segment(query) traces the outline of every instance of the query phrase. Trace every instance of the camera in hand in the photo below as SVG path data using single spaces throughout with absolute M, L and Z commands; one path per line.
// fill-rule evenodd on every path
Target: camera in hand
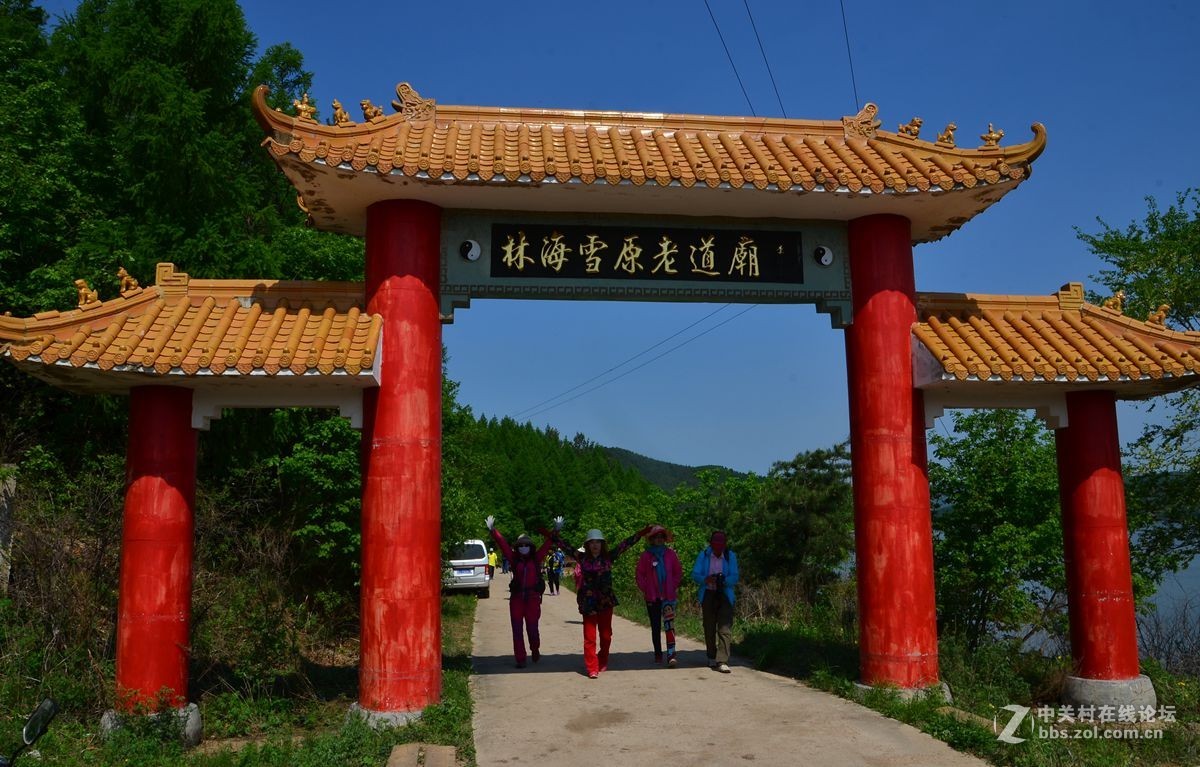
M 718 589 L 722 589 L 725 587 L 725 583 L 726 579 L 724 573 L 718 573 L 713 576 L 715 580 L 715 585 Z

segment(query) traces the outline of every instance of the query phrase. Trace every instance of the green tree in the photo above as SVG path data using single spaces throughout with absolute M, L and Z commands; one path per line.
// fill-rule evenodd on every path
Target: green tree
M 790 461 L 775 463 L 763 482 L 756 503 L 735 512 L 729 527 L 737 529 L 742 555 L 742 568 L 747 577 L 765 580 L 773 574 L 793 576 L 809 603 L 814 602 L 821 587 L 836 580 L 853 547 L 853 503 L 848 449 L 844 443 L 830 449 L 802 452 Z
M 929 468 L 933 520 L 939 631 L 961 635 L 972 649 L 993 633 L 1042 628 L 1061 601 L 1065 583 L 1055 448 L 1051 435 L 1034 416 L 1016 410 L 987 410 L 953 413 L 953 434 L 931 436 L 934 459 Z
M 1110 266 L 1093 277 L 1113 293 L 1120 290 L 1125 292 L 1125 314 L 1142 319 L 1163 303 L 1169 304 L 1168 325 L 1186 330 L 1200 330 L 1200 190 L 1187 190 L 1177 195 L 1175 203 L 1162 212 L 1153 197 L 1146 198 L 1148 210 L 1143 222 L 1133 222 L 1123 229 L 1118 229 L 1097 218 L 1101 231 L 1094 235 L 1076 228 L 1077 235 L 1093 253 Z
M 93 198 L 80 185 L 82 154 L 79 150 L 85 124 L 71 92 L 60 81 L 44 32 L 47 14 L 28 0 L 3 0 L 0 4 L 0 99 L 6 106 L 0 113 L 0 197 L 0 258 L 0 306 L 21 316 L 64 304 L 72 294 L 71 279 L 47 283 L 38 278 L 45 266 L 59 261 L 92 219 Z
M 1200 508 L 1194 490 L 1200 482 L 1200 390 L 1194 387 L 1156 399 L 1144 407 L 1158 415 L 1128 448 L 1126 457 L 1127 497 L 1131 527 L 1139 531 L 1132 541 L 1136 578 L 1142 592 L 1150 590 L 1166 571 L 1180 568 L 1200 554 Z M 1127 315 L 1140 318 L 1164 303 L 1170 306 L 1166 324 L 1174 329 L 1200 331 L 1200 191 L 1191 188 L 1177 195 L 1174 203 L 1162 211 L 1154 199 L 1148 197 L 1146 218 L 1118 230 L 1099 219 L 1100 231 L 1092 235 L 1077 229 L 1078 236 L 1108 267 L 1094 277 L 1111 292 L 1125 291 Z

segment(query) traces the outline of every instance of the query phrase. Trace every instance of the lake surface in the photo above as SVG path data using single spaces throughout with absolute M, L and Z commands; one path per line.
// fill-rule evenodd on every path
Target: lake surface
M 1200 556 L 1189 564 L 1188 568 L 1176 573 L 1168 574 L 1151 600 L 1167 618 L 1190 601 L 1194 615 L 1200 607 Z

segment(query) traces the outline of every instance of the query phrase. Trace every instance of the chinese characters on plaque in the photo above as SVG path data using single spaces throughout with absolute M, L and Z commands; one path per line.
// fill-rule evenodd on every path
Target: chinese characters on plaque
M 491 268 L 492 277 L 529 278 L 566 278 L 635 280 L 700 280 L 720 282 L 804 283 L 801 233 L 794 231 L 587 226 L 557 226 L 496 224 L 492 225 Z

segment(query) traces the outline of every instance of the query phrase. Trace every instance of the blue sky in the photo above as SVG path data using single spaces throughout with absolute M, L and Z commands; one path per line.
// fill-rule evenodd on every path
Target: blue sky
M 952 3 L 845 1 L 845 12 L 859 100 L 877 102 L 886 130 L 920 115 L 929 133 L 954 120 L 964 146 L 993 124 L 1007 133 L 1002 144 L 1027 142 L 1033 121 L 1046 124 L 1049 143 L 1028 181 L 950 237 L 915 249 L 917 290 L 1049 294 L 1067 281 L 1085 282 L 1103 266 L 1076 238 L 1073 227 L 1098 231 L 1097 216 L 1120 228 L 1144 215 L 1148 194 L 1169 205 L 1179 191 L 1200 183 L 1200 103 L 1196 98 L 1200 6 L 1183 2 L 1056 2 Z M 262 47 L 288 41 L 299 48 L 315 78 L 312 93 L 327 118 L 329 101 L 389 103 L 400 80 L 444 104 L 780 116 L 781 110 L 742 0 L 709 0 L 751 102 L 743 95 L 704 2 L 369 2 L 365 0 L 260 2 L 242 4 Z M 849 436 L 843 338 L 813 306 L 759 306 L 619 380 L 532 418 L 534 423 L 682 464 L 716 464 L 760 472 L 800 451 L 828 446 Z M 451 377 L 461 382 L 461 400 L 483 415 L 514 415 L 590 379 L 711 313 L 718 305 L 477 300 L 444 329 Z M 748 1 L 788 117 L 832 120 L 857 111 L 838 0 Z M 629 368 L 742 311 L 735 305 L 634 361 Z M 1136 437 L 1142 417 L 1132 406 L 1121 406 L 1122 439 Z M 74 3 L 47 3 L 52 12 Z

